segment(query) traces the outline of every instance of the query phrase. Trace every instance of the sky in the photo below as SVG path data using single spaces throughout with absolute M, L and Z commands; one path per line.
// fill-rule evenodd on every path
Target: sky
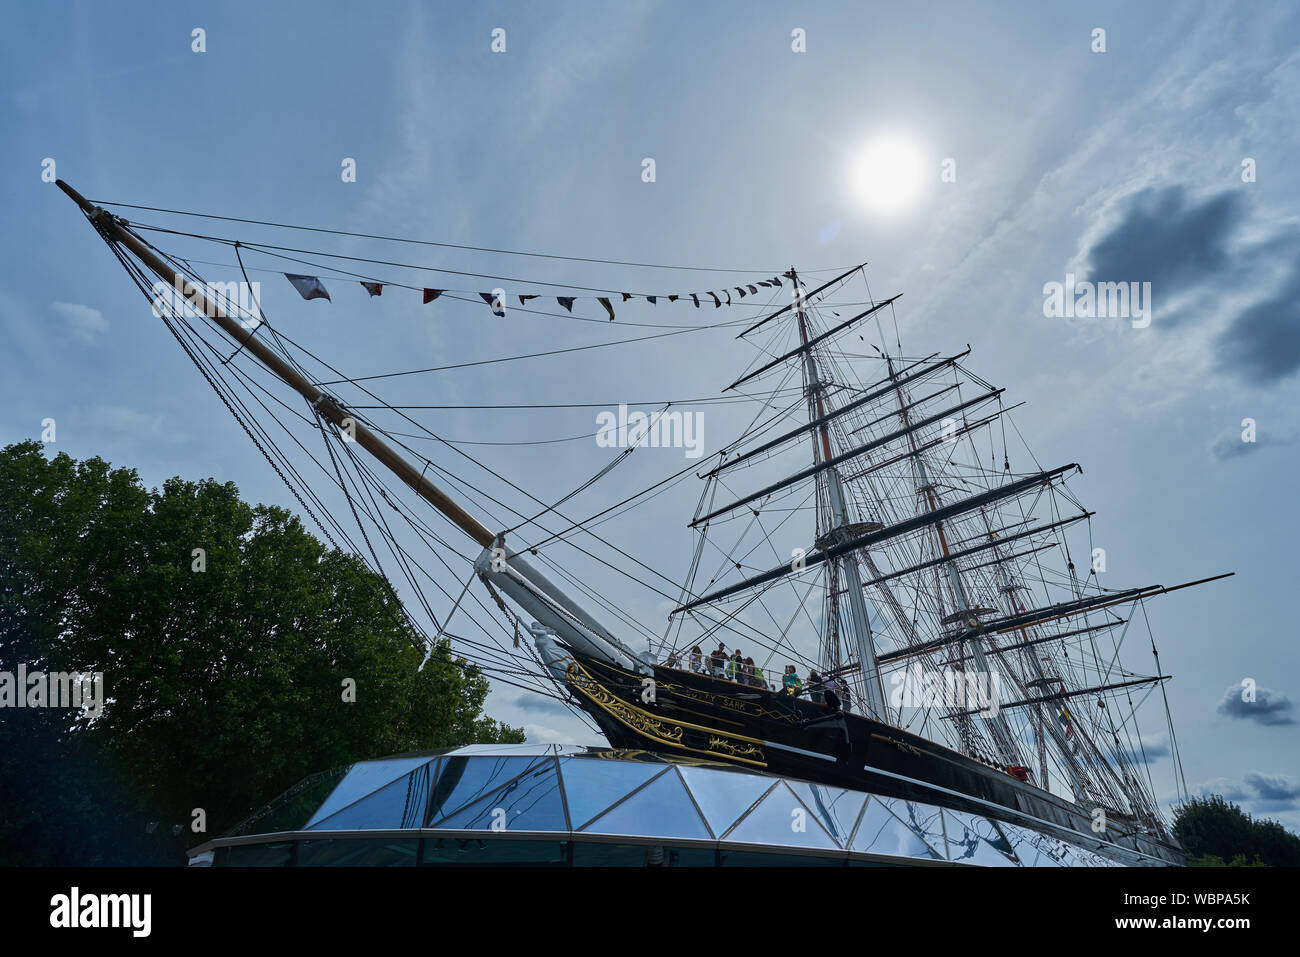
M 873 294 L 904 293 L 896 308 L 905 348 L 917 355 L 973 349 L 967 366 L 1025 403 L 1015 421 L 1041 462 L 1084 465 L 1071 487 L 1091 510 L 1113 587 L 1188 581 L 1231 570 L 1236 577 L 1149 603 L 1188 785 L 1300 830 L 1300 761 L 1294 701 L 1300 693 L 1294 599 L 1300 294 L 1300 11 L 1266 3 L 1033 4 L 693 4 L 177 3 L 125 12 L 97 4 L 53 2 L 11 9 L 0 42 L 0 133 L 7 228 L 1 236 L 0 445 L 40 435 L 45 417 L 57 421 L 56 450 L 135 467 L 150 487 L 173 475 L 234 481 L 249 501 L 297 504 L 197 375 L 74 207 L 44 175 L 50 167 L 88 198 L 470 245 L 644 263 L 783 270 L 793 264 L 811 281 L 865 260 Z M 268 317 L 330 361 L 360 375 L 574 347 L 722 321 L 687 307 L 620 302 L 614 327 L 588 301 L 572 320 L 514 312 L 494 321 L 483 305 L 388 294 L 372 301 L 353 283 L 329 279 L 334 302 L 300 301 L 269 259 L 255 260 Z M 447 405 L 665 400 L 715 395 L 755 357 L 730 329 L 702 328 L 633 344 L 389 381 L 387 400 Z M 407 247 L 402 254 L 445 270 L 488 271 L 532 282 L 669 293 L 718 288 L 732 276 Z M 608 450 L 583 442 L 473 447 L 475 455 L 545 500 L 567 493 L 608 460 Z M 604 530 L 639 558 L 681 580 L 692 542 L 686 527 L 700 489 L 688 483 Z M 591 433 L 593 410 L 497 411 L 447 409 L 421 418 L 446 438 L 525 442 Z M 1076 280 L 1151 282 L 1151 323 L 1045 316 L 1044 285 Z M 869 146 L 908 142 L 924 171 L 912 202 L 885 212 L 863 198 L 851 171 Z M 596 743 L 587 730 L 547 700 L 498 685 L 487 711 L 528 731 L 530 740 Z M 287 243 L 283 231 L 122 210 L 131 219 L 237 238 Z M 663 626 L 668 604 L 617 575 L 600 586 L 655 631 Z M 681 449 L 642 450 L 627 482 L 637 488 L 684 466 Z M 738 410 L 714 406 L 704 419 L 706 455 L 742 426 Z M 593 514 L 628 493 L 621 479 L 583 493 L 573 514 Z M 372 255 L 374 243 L 295 236 L 302 247 Z M 1173 797 L 1166 738 L 1154 735 L 1153 770 Z M 1244 680 L 1258 685 L 1255 703 L 1240 700 Z M 747 302 L 722 318 L 762 314 Z M 469 291 L 482 280 L 442 280 Z M 229 254 L 204 248 L 225 270 Z

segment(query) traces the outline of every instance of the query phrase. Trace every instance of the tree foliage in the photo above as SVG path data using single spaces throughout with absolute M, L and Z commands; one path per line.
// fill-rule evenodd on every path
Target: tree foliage
M 398 602 L 385 581 L 352 555 L 325 547 L 283 508 L 247 505 L 231 482 L 167 480 L 160 490 L 146 490 L 133 469 L 113 469 L 100 459 L 47 458 L 40 443 L 26 442 L 0 450 L 0 670 L 103 672 L 107 703 L 98 717 L 56 708 L 0 709 L 0 864 L 177 862 L 180 850 L 220 833 L 307 774 L 374 756 L 477 742 L 523 741 L 522 733 L 481 714 L 489 684 L 443 643 L 424 666 Z M 190 827 L 194 808 L 206 811 L 207 833 L 194 834 Z M 343 700 L 344 680 L 355 681 L 355 704 Z M 204 549 L 205 571 L 194 571 L 195 549 Z
M 1205 866 L 1300 866 L 1300 838 L 1275 821 L 1254 819 L 1239 807 L 1217 794 L 1202 798 L 1193 798 L 1178 807 L 1175 812 L 1174 833 L 1188 855 L 1190 864 Z

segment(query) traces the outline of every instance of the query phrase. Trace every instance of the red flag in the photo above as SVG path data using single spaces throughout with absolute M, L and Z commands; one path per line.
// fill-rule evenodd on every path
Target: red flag
M 435 300 L 446 290 L 425 288 L 423 291 L 423 303 L 426 304 Z

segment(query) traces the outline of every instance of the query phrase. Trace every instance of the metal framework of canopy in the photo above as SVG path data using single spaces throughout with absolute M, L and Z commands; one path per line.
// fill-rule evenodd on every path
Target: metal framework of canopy
M 767 865 L 866 865 L 1115 866 L 1111 862 L 1083 848 L 1025 828 L 946 808 L 710 764 L 680 762 L 646 752 L 571 745 L 479 745 L 365 761 L 309 777 L 222 837 L 190 851 L 191 864 L 272 866 L 513 864 L 666 866 Z

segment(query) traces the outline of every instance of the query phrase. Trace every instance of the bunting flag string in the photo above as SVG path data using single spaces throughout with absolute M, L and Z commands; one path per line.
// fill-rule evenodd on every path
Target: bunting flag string
M 304 300 L 323 298 L 332 302 L 330 295 L 320 277 L 309 275 L 282 273 Z M 666 298 L 670 303 L 689 298 L 695 308 L 700 308 L 702 296 L 712 298 L 716 309 L 725 304 L 716 291 L 675 295 L 620 293 L 622 303 L 639 296 L 655 306 L 660 298 Z M 491 308 L 493 315 L 504 318 L 506 311 L 504 291 L 478 292 L 478 296 Z M 740 298 L 758 294 L 758 286 L 773 289 L 783 285 L 779 277 L 774 276 L 769 280 L 761 280 L 753 284 L 732 287 Z M 360 284 L 372 298 L 381 296 L 385 285 L 402 285 L 361 280 Z M 436 300 L 449 290 L 443 289 L 423 288 L 422 301 L 426 305 Z M 616 318 L 611 296 L 592 297 L 605 309 L 611 322 Z M 590 297 L 558 296 L 555 301 L 568 312 L 572 313 L 576 300 Z M 535 294 L 517 294 L 520 306 L 543 296 Z M 734 304 L 730 290 L 723 288 L 721 292 L 728 306 Z

